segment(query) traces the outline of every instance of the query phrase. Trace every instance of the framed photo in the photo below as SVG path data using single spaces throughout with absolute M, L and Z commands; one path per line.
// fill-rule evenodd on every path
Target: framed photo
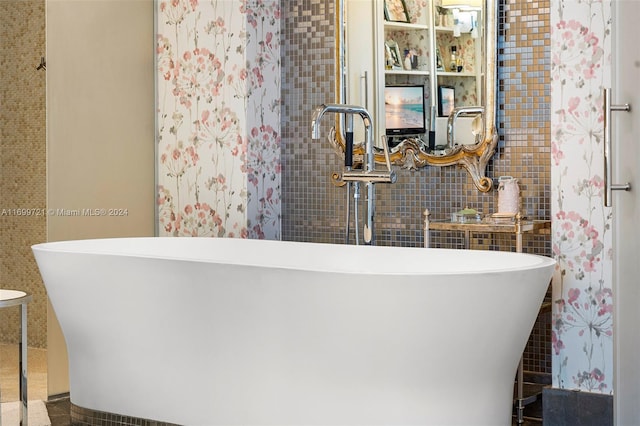
M 386 63 L 384 68 L 394 70 L 403 70 L 402 57 L 398 45 L 395 41 L 391 40 L 387 40 L 385 43 L 385 57 Z
M 403 63 L 405 71 L 406 70 L 417 70 L 418 68 L 418 55 L 416 49 L 404 49 L 404 58 Z
M 392 22 L 402 22 L 409 23 L 410 21 L 406 6 L 404 0 L 384 0 L 384 15 L 386 20 Z
M 438 116 L 443 117 L 448 117 L 453 111 L 455 107 L 455 90 L 453 86 L 440 85 L 438 88 Z
M 444 64 L 441 53 L 439 48 L 436 48 L 436 70 L 439 71 L 444 71 Z
M 385 43 L 385 52 L 387 69 L 398 70 L 403 70 L 402 58 L 398 44 L 392 40 L 387 40 Z

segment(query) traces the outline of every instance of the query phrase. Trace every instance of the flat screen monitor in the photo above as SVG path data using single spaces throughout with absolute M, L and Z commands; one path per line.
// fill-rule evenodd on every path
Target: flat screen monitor
M 386 136 L 391 137 L 401 135 L 418 135 L 426 133 L 426 123 L 424 101 L 425 88 L 421 85 L 387 85 L 385 88 L 385 120 Z

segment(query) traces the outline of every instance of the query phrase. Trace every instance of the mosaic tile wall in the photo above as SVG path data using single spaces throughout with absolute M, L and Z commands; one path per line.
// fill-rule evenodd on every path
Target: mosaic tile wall
M 70 426 L 77 426 L 110 425 L 119 426 L 179 426 L 172 423 L 165 422 L 122 415 L 84 408 L 71 403 L 70 406 Z
M 33 295 L 33 300 L 28 306 L 28 345 L 38 347 L 46 347 L 47 314 L 46 293 L 29 246 L 46 240 L 46 218 L 42 211 L 45 207 L 46 161 L 45 70 L 35 70 L 45 52 L 45 0 L 21 0 L 17 1 L 0 1 L 0 62 L 2 69 L 0 76 L 0 281 L 1 288 L 27 291 Z M 0 310 L 0 342 L 10 343 L 19 341 L 19 307 Z
M 341 243 L 345 241 L 346 191 L 331 184 L 331 173 L 341 170 L 341 159 L 335 154 L 327 141 L 310 139 L 312 113 L 316 105 L 334 100 L 334 4 L 323 0 L 306 0 L 302 2 L 283 2 L 282 43 L 282 92 L 283 240 Z M 498 117 L 500 140 L 498 150 L 486 173 L 496 180 L 499 176 L 508 175 L 518 178 L 522 196 L 522 210 L 529 218 L 550 220 L 549 40 L 549 1 L 527 2 L 509 0 L 499 6 L 499 72 Z M 424 246 L 423 211 L 429 208 L 433 219 L 446 218 L 452 212 L 468 206 L 487 213 L 497 210 L 497 192 L 481 193 L 476 190 L 464 169 L 453 167 L 429 167 L 416 171 L 397 170 L 399 180 L 393 186 L 376 185 L 376 237 L 378 245 Z M 551 373 L 550 313 L 542 312 L 536 324 L 524 356 L 525 371 Z M 431 246 L 461 248 L 465 242 L 462 234 L 431 232 Z M 507 237 L 495 238 L 482 234 L 472 245 L 491 249 L 514 250 L 514 239 Z M 524 237 L 525 252 L 550 255 L 550 235 Z M 328 116 L 323 123 L 322 134 L 327 135 L 332 121 Z

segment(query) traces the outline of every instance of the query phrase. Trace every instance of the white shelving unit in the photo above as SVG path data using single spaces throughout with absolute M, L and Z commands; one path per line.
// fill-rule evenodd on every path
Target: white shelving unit
M 435 48 L 439 50 L 444 63 L 445 70 L 436 70 L 438 85 L 444 84 L 456 87 L 456 106 L 468 106 L 483 105 L 482 95 L 484 71 L 482 69 L 482 44 L 480 38 L 473 38 L 470 31 L 462 32 L 458 36 L 454 36 L 454 28 L 450 26 L 435 26 Z M 449 61 L 452 46 L 456 46 L 458 55 L 463 57 L 463 70 L 459 72 L 446 69 Z M 478 22 L 482 22 L 482 14 L 480 10 L 473 11 L 479 17 Z
M 452 27 L 436 26 L 436 5 L 440 5 L 440 0 L 427 0 L 426 4 L 421 0 L 404 0 L 409 16 L 409 22 L 394 22 L 386 20 L 384 12 L 385 0 L 374 0 L 367 2 L 360 0 L 348 0 L 345 20 L 347 48 L 344 79 L 347 89 L 344 102 L 364 106 L 372 113 L 374 120 L 374 139 L 378 145 L 385 134 L 385 115 L 384 94 L 385 86 L 390 84 L 425 85 L 425 108 L 428 128 L 443 127 L 439 121 L 445 118 L 437 118 L 438 85 L 449 85 L 459 88 L 456 92 L 456 106 L 473 106 L 481 104 L 482 84 L 483 73 L 481 67 L 481 46 L 479 39 L 473 39 L 468 31 L 455 38 Z M 465 63 L 463 72 L 453 72 L 446 70 L 436 70 L 436 48 L 440 51 L 444 64 L 447 63 L 450 44 L 465 52 Z M 404 62 L 405 50 L 413 50 L 417 55 L 417 68 L 407 69 Z M 391 68 L 387 62 L 389 42 L 397 46 L 396 54 L 399 58 Z M 358 123 L 354 123 L 357 143 L 361 130 Z
M 405 0 L 409 17 L 410 23 L 394 22 L 386 20 L 384 14 L 384 0 L 377 0 L 377 27 L 384 29 L 378 33 L 377 49 L 381 52 L 379 56 L 382 60 L 378 62 L 378 75 L 382 77 L 378 79 L 376 97 L 384 98 L 385 85 L 421 85 L 425 87 L 425 108 L 427 120 L 427 128 L 431 127 L 431 121 L 435 116 L 436 103 L 432 95 L 433 85 L 432 83 L 434 68 L 432 63 L 434 59 L 433 52 L 432 10 L 431 1 L 427 1 L 427 7 L 419 8 L 418 0 Z M 396 43 L 403 59 L 401 63 L 402 69 L 390 69 L 386 55 L 389 43 Z M 385 107 L 384 102 L 379 102 L 376 114 L 379 118 L 377 128 L 378 140 L 382 140 L 380 136 L 385 134 Z M 416 67 L 411 69 L 404 63 L 405 51 L 413 51 L 417 56 Z

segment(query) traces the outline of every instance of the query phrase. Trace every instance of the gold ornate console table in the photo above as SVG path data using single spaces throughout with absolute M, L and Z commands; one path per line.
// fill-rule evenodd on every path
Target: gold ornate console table
M 551 220 L 525 220 L 518 216 L 509 221 L 501 220 L 494 220 L 491 218 L 486 218 L 480 221 L 459 222 L 445 221 L 441 220 L 433 221 L 429 220 L 429 211 L 425 209 L 425 239 L 424 246 L 429 247 L 429 230 L 452 231 L 460 231 L 464 232 L 465 238 L 465 248 L 469 249 L 471 240 L 471 234 L 476 233 L 490 233 L 515 234 L 516 238 L 516 252 L 522 252 L 523 248 L 523 234 L 528 233 L 538 233 L 549 232 L 551 224 Z
M 519 214 L 510 220 L 500 219 L 496 220 L 490 217 L 476 221 L 460 222 L 446 221 L 442 220 L 432 221 L 429 218 L 429 210 L 425 210 L 424 243 L 424 247 L 429 247 L 429 234 L 431 230 L 448 231 L 460 231 L 464 232 L 465 244 L 465 249 L 470 249 L 471 237 L 473 233 L 498 234 L 515 234 L 516 240 L 516 252 L 522 252 L 523 248 L 523 234 L 528 233 L 546 233 L 550 232 L 551 224 L 551 220 L 523 220 Z M 524 369 L 523 360 L 521 357 L 517 372 L 516 382 L 517 386 L 517 396 L 515 400 L 517 413 L 517 424 L 524 424 L 524 407 L 536 401 L 538 395 L 536 394 L 526 397 L 524 395 Z

